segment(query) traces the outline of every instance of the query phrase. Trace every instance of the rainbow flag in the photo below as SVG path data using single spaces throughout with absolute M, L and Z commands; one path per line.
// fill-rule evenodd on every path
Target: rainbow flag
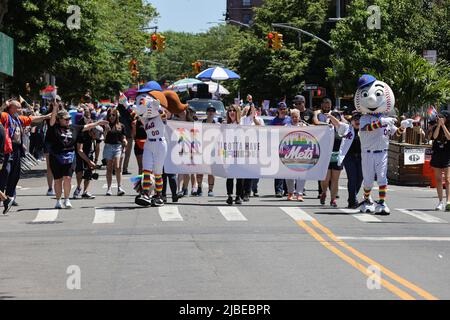
M 52 86 L 50 85 L 40 91 L 40 93 L 43 99 L 49 100 L 53 100 L 55 99 L 57 94 L 57 90 L 56 86 Z
M 119 100 L 119 104 L 121 104 L 125 106 L 128 106 L 128 100 L 124 93 L 120 92 Z
M 433 119 L 437 117 L 438 115 L 438 113 L 434 107 L 435 106 L 430 106 L 427 111 L 427 116 L 431 119 Z

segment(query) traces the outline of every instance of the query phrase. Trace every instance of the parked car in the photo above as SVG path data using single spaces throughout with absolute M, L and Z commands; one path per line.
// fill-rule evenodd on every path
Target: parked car
M 190 108 L 191 108 L 196 111 L 196 115 L 200 121 L 206 119 L 206 109 L 211 106 L 215 108 L 216 109 L 216 113 L 215 120 L 218 122 L 222 122 L 223 119 L 226 119 L 226 111 L 224 105 L 221 100 L 205 99 L 200 99 L 196 98 L 194 99 L 186 101 Z

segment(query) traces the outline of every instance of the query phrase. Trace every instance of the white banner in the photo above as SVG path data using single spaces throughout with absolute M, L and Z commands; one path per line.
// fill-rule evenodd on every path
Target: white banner
M 274 126 L 249 126 L 218 124 L 209 124 L 194 122 L 168 121 L 166 132 L 166 138 L 168 142 L 168 152 L 164 166 L 166 173 L 194 173 L 211 174 L 215 176 L 231 178 L 301 178 L 307 180 L 324 180 L 330 160 L 334 139 L 334 129 L 327 126 L 312 126 L 296 127 Z

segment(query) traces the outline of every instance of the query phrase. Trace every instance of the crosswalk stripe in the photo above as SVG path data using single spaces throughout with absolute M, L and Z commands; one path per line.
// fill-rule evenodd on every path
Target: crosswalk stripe
M 240 212 L 238 208 L 234 207 L 218 207 L 219 210 L 224 217 L 227 221 L 247 221 L 247 218 Z
M 446 223 L 448 222 L 444 220 L 422 212 L 414 210 L 402 209 L 396 209 L 396 210 L 405 214 L 409 215 L 426 222 L 429 223 Z
M 49 222 L 54 221 L 57 219 L 59 210 L 57 209 L 53 209 L 49 210 L 39 210 L 37 215 L 33 221 L 34 222 Z
M 95 224 L 99 224 L 114 223 L 115 221 L 115 210 L 113 209 L 107 209 L 95 208 L 95 214 L 94 219 L 92 223 Z
M 296 221 L 314 221 L 315 219 L 311 216 L 301 209 L 297 207 L 280 207 L 281 211 L 282 210 L 292 218 Z
M 351 215 L 357 219 L 363 222 L 382 222 L 381 220 L 374 216 L 370 214 L 362 213 L 357 209 L 346 209 L 344 208 L 339 210 L 341 211 Z
M 117 186 L 117 183 L 112 183 L 111 186 L 111 188 L 117 188 L 118 184 Z M 108 185 L 107 184 L 103 184 L 102 189 L 107 189 Z
M 164 221 L 183 221 L 183 219 L 179 212 L 178 207 L 174 206 L 162 206 L 164 207 L 159 207 L 158 210 L 160 216 L 163 222 Z

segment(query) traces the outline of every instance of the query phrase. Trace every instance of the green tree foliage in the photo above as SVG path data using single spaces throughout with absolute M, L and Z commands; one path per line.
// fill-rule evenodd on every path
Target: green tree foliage
M 80 29 L 69 29 L 66 23 L 71 13 L 67 13 L 68 7 L 74 3 L 68 0 L 10 0 L 8 4 L 8 12 L 4 19 L 1 31 L 13 37 L 15 42 L 15 72 L 14 83 L 17 91 L 21 93 L 24 83 L 29 82 L 35 96 L 43 84 L 41 75 L 45 72 L 55 75 L 59 92 L 67 98 L 79 98 L 89 87 L 96 96 L 111 95 L 131 81 L 127 63 L 133 57 L 143 55 L 146 34 L 139 29 L 146 26 L 157 14 L 154 8 L 140 0 L 127 1 L 123 0 L 80 0 L 75 3 L 80 7 L 81 17 Z
M 449 17 L 450 1 L 429 1 L 429 6 L 426 1 L 418 0 L 377 0 L 370 3 L 363 0 L 354 0 L 348 7 L 348 16 L 337 24 L 336 29 L 332 31 L 331 41 L 336 49 L 339 57 L 331 57 L 336 70 L 328 69 L 329 79 L 337 79 L 342 83 L 344 92 L 350 94 L 355 91 L 355 85 L 359 76 L 363 73 L 369 71 L 376 74 L 383 80 L 391 84 L 402 111 L 445 98 L 446 90 L 443 86 L 448 85 L 448 69 L 445 60 L 449 62 L 449 42 L 442 39 L 448 39 L 449 31 Z M 367 26 L 367 20 L 370 15 L 367 11 L 367 7 L 373 4 L 379 6 L 381 11 L 381 28 L 370 30 Z M 436 49 L 440 58 L 444 62 L 433 66 L 420 58 L 422 51 L 429 49 Z M 439 81 L 441 77 L 445 79 L 447 83 Z

